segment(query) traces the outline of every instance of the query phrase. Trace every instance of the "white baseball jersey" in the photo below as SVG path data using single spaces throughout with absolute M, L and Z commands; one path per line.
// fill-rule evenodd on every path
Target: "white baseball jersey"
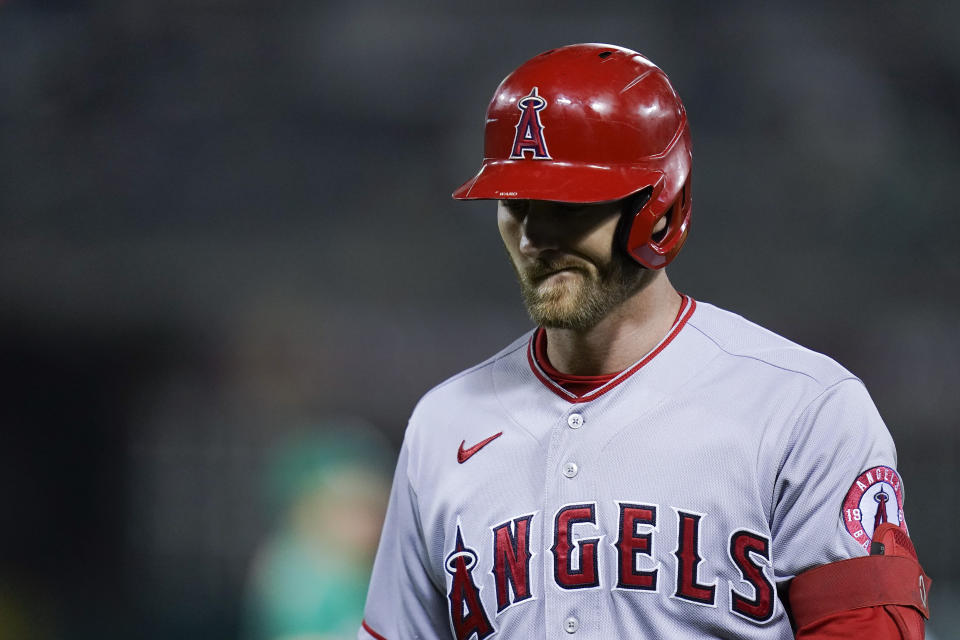
M 793 638 L 781 598 L 783 582 L 814 566 L 866 554 L 874 526 L 885 521 L 905 527 L 894 443 L 861 382 L 838 364 L 719 308 L 687 298 L 672 330 L 652 352 L 614 379 L 584 396 L 573 396 L 547 378 L 533 355 L 533 331 L 488 360 L 444 382 L 424 396 L 413 413 L 403 443 L 359 637 L 363 639 L 506 638 Z

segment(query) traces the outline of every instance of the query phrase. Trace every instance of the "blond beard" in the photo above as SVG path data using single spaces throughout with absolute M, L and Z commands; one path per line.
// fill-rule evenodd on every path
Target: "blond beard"
M 592 328 L 642 286 L 644 269 L 626 256 L 615 251 L 609 265 L 604 269 L 590 270 L 580 267 L 571 267 L 579 276 L 572 279 L 564 279 L 545 288 L 543 281 L 560 266 L 538 260 L 535 266 L 526 272 L 521 272 L 516 268 L 523 298 L 529 315 L 537 325 L 547 328 L 556 328 L 582 331 Z

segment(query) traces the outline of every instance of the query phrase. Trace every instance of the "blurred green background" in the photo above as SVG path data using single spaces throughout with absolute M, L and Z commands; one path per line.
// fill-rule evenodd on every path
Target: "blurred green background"
M 475 171 L 481 157 L 483 113 L 496 83 L 517 64 L 541 51 L 570 42 L 606 41 L 641 50 L 666 70 L 688 107 L 694 142 L 694 207 L 691 240 L 669 272 L 681 291 L 732 310 L 840 361 L 865 381 L 898 444 L 908 523 L 933 584 L 931 638 L 949 638 L 960 625 L 960 554 L 957 550 L 960 384 L 960 226 L 954 202 L 960 175 L 960 7 L 946 3 L 552 2 L 349 2 L 10 0 L 0 3 L 0 442 L 0 638 L 233 638 L 247 635 L 290 636 L 313 624 L 317 637 L 342 637 L 303 614 L 322 605 L 275 596 L 291 584 L 317 585 L 296 592 L 324 593 L 317 576 L 330 575 L 329 538 L 345 532 L 317 527 L 336 514 L 358 546 L 339 584 L 361 593 L 369 545 L 407 416 L 421 392 L 494 352 L 530 326 L 497 235 L 491 203 L 453 203 L 449 193 Z M 375 459 L 334 456 L 357 463 L 330 470 L 329 453 L 368 441 Z

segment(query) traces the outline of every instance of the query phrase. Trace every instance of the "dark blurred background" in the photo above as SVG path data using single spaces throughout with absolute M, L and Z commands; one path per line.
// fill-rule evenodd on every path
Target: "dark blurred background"
M 232 638 L 249 634 L 263 584 L 298 567 L 298 537 L 339 507 L 322 494 L 338 486 L 327 453 L 362 432 L 390 462 L 362 461 L 370 519 L 377 521 L 376 489 L 388 474 L 409 413 L 422 391 L 499 349 L 529 326 L 498 237 L 491 203 L 453 203 L 448 194 L 480 164 L 484 108 L 495 86 L 513 67 L 540 51 L 571 42 L 608 41 L 640 50 L 665 69 L 687 105 L 694 138 L 694 220 L 689 243 L 669 272 L 680 290 L 734 311 L 839 360 L 865 381 L 897 441 L 911 532 L 934 582 L 932 637 L 949 638 L 960 625 L 960 553 L 957 549 L 960 373 L 958 218 L 953 202 L 960 176 L 960 7 L 950 3 L 553 2 L 412 3 L 216 0 L 7 2 L 0 3 L 0 498 L 0 635 L 4 638 Z

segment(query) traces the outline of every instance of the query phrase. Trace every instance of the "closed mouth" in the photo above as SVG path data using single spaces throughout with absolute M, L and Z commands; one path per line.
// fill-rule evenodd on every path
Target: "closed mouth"
M 546 280 L 555 275 L 571 272 L 579 272 L 583 270 L 579 267 L 569 266 L 570 267 L 565 267 L 548 271 L 541 271 L 530 276 L 530 280 L 535 283 L 538 284 Z

